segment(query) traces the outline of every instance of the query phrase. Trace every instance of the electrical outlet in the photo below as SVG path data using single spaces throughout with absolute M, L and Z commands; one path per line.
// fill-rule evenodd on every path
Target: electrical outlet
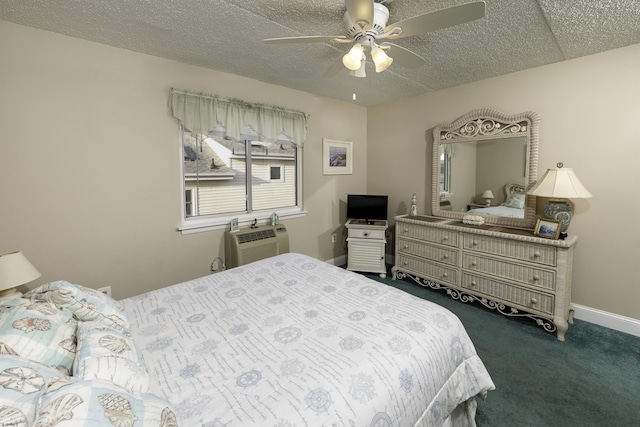
M 331 241 L 332 243 L 336 243 L 337 241 L 337 235 L 336 233 L 332 233 L 331 236 Z
M 103 287 L 96 289 L 100 292 L 107 295 L 107 296 L 111 296 L 111 286 L 105 286 L 107 287 Z

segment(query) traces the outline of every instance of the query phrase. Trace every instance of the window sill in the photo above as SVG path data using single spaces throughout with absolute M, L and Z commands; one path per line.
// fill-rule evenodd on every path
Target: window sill
M 210 218 L 197 218 L 185 221 L 178 229 L 182 234 L 190 234 L 209 231 L 225 229 L 230 229 L 230 224 L 232 219 L 237 218 L 240 227 L 251 225 L 255 219 L 259 224 L 264 221 L 268 224 L 272 215 L 273 211 L 266 212 L 255 212 L 251 214 L 247 214 Z M 292 219 L 306 216 L 308 212 L 297 208 L 291 208 L 289 209 L 283 209 L 274 211 L 278 214 L 280 220 Z

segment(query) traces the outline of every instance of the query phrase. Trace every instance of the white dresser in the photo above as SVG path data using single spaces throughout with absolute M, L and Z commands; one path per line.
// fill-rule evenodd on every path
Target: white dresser
M 534 236 L 532 231 L 493 225 L 472 226 L 453 219 L 419 216 L 400 216 L 395 218 L 396 226 L 395 265 L 392 269 L 393 279 L 410 277 L 422 285 L 437 289 L 445 289 L 452 298 L 467 302 L 478 301 L 487 307 L 509 316 L 524 316 L 532 318 L 548 332 L 557 331 L 557 338 L 563 342 L 569 323 L 573 322 L 573 308 L 571 304 L 571 281 L 573 249 L 577 240 L 577 236 L 571 236 L 565 240 L 551 240 Z
M 386 274 L 385 252 L 386 242 L 385 232 L 389 223 L 385 220 L 368 221 L 349 219 L 345 225 L 348 230 L 348 236 L 347 240 L 348 246 L 347 269 L 353 271 L 379 273 L 380 277 L 385 278 Z

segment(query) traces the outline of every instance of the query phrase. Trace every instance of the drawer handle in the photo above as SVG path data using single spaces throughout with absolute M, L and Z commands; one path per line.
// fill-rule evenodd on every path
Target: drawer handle
M 410 230 L 407 228 L 405 228 L 404 231 L 406 233 Z
M 475 260 L 471 262 L 471 266 L 475 267 L 476 265 L 477 267 L 477 263 Z
M 448 236 L 444 236 L 443 239 L 444 241 L 448 241 L 449 239 L 449 237 Z
M 408 261 L 404 261 L 403 264 L 405 266 L 409 265 L 408 264 Z
M 478 242 L 479 241 L 476 240 L 472 241 L 472 245 L 475 246 L 479 245 L 478 244 Z
M 541 253 L 539 251 L 535 251 L 533 255 L 537 258 L 541 256 Z
M 538 302 L 536 298 L 532 298 L 531 300 L 531 304 L 534 305 L 536 305 Z
M 448 278 L 448 273 L 444 272 L 446 273 L 443 273 L 442 277 L 446 278 L 447 276 Z
M 364 232 L 363 234 L 366 238 L 369 234 L 368 232 Z
M 533 275 L 533 279 L 534 281 L 538 281 L 540 279 L 539 275 L 535 274 L 537 275 Z
M 449 259 L 449 255 L 444 255 L 443 258 L 444 259 L 446 260 Z
M 471 286 L 473 287 L 477 286 L 477 282 L 474 280 L 472 281 L 471 282 Z
M 407 245 L 406 243 L 404 246 L 404 249 L 408 249 L 409 247 L 408 243 Z

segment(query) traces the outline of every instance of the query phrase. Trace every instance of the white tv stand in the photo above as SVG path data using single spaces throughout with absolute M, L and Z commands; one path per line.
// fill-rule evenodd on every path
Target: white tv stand
M 348 237 L 347 239 L 348 247 L 347 270 L 365 272 L 379 273 L 381 278 L 386 278 L 386 273 L 385 253 L 386 241 L 385 232 L 388 227 L 388 222 L 385 220 L 374 220 L 370 221 L 350 219 L 345 225 L 348 230 Z

